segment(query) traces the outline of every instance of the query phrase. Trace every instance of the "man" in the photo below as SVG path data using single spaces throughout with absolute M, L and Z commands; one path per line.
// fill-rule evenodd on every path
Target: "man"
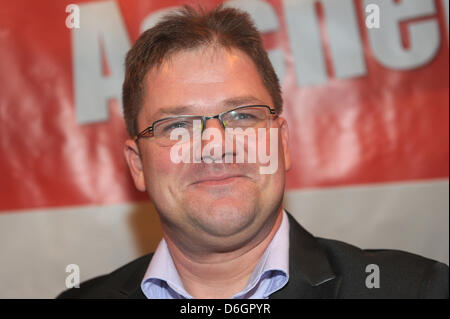
M 448 298 L 448 266 L 422 257 L 399 251 L 379 250 L 364 251 L 342 242 L 316 238 L 303 229 L 282 207 L 286 173 L 291 165 L 288 143 L 288 125 L 281 116 L 282 104 L 279 82 L 263 48 L 259 34 L 246 14 L 234 9 L 220 7 L 208 13 L 185 7 L 142 34 L 128 54 L 126 60 L 126 76 L 123 87 L 124 112 L 127 128 L 132 138 L 126 141 L 125 156 L 137 189 L 148 193 L 159 215 L 164 236 L 155 253 L 140 258 L 107 275 L 85 282 L 80 289 L 67 290 L 59 297 L 68 298 Z M 251 152 L 262 149 L 269 152 L 277 168 L 269 173 L 263 171 L 267 166 L 262 156 L 252 160 Z M 380 282 L 367 283 L 367 266 L 379 270 Z

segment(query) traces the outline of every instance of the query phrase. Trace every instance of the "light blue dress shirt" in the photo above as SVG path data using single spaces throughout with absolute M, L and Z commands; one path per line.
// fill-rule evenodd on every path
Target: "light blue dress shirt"
M 258 263 L 249 279 L 248 283 L 242 291 L 233 296 L 233 299 L 267 299 L 270 295 L 283 287 L 289 281 L 289 223 L 287 215 L 283 210 L 281 224 L 275 235 Z M 177 271 L 167 245 L 166 241 L 162 239 L 158 246 L 148 267 L 140 287 L 145 295 L 148 299 L 191 299 L 193 298 L 184 288 L 180 277 Z

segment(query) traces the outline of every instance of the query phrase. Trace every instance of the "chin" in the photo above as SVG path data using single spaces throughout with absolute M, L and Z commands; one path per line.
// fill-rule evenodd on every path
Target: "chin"
M 228 201 L 224 203 L 223 199 L 211 205 L 208 205 L 204 208 L 197 207 L 189 213 L 190 217 L 196 225 L 198 227 L 209 235 L 216 237 L 230 237 L 239 234 L 249 227 L 255 221 L 257 209 L 251 205 L 245 204 L 237 205 L 238 202 Z

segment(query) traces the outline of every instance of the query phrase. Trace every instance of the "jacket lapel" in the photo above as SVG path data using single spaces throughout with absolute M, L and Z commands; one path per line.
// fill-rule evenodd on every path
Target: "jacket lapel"
M 141 289 L 141 281 L 142 281 L 148 266 L 153 256 L 153 253 L 148 255 L 148 258 L 145 258 L 145 261 L 141 263 L 137 269 L 129 275 L 127 280 L 123 284 L 117 292 L 116 290 L 117 298 L 124 299 L 147 299 L 143 293 Z
M 294 299 L 307 298 L 311 299 L 322 298 L 336 298 L 339 288 L 340 278 L 336 276 L 332 269 L 327 256 L 322 248 L 314 237 L 308 232 L 288 213 L 290 227 L 289 238 L 289 282 L 280 290 L 271 295 L 269 298 L 278 299 Z

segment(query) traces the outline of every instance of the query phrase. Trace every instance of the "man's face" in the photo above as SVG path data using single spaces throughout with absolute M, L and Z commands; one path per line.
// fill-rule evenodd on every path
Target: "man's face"
M 171 146 L 163 146 L 151 138 L 143 138 L 138 141 L 139 147 L 131 139 L 126 142 L 125 152 L 128 163 L 137 188 L 148 193 L 160 215 L 164 233 L 180 245 L 194 249 L 212 251 L 232 249 L 250 240 L 262 232 L 267 232 L 281 208 L 281 203 L 284 191 L 285 172 L 291 166 L 287 145 L 288 134 L 286 121 L 280 117 L 269 121 L 270 127 L 277 128 L 278 148 L 269 152 L 275 152 L 278 160 L 278 169 L 272 174 L 261 174 L 259 169 L 262 165 L 258 162 L 251 163 L 174 163 L 171 157 Z M 254 64 L 248 56 L 239 50 L 207 47 L 189 51 L 183 51 L 174 55 L 159 67 L 150 71 L 145 81 L 146 91 L 143 105 L 137 121 L 139 130 L 144 129 L 159 119 L 175 115 L 201 115 L 212 116 L 236 107 L 255 104 L 268 105 L 273 108 L 273 102 Z M 217 128 L 224 136 L 224 131 L 217 119 L 207 120 L 206 128 Z M 201 146 L 205 145 L 213 140 L 205 140 Z M 269 133 L 265 136 L 269 142 Z M 248 144 L 244 151 L 248 151 Z

